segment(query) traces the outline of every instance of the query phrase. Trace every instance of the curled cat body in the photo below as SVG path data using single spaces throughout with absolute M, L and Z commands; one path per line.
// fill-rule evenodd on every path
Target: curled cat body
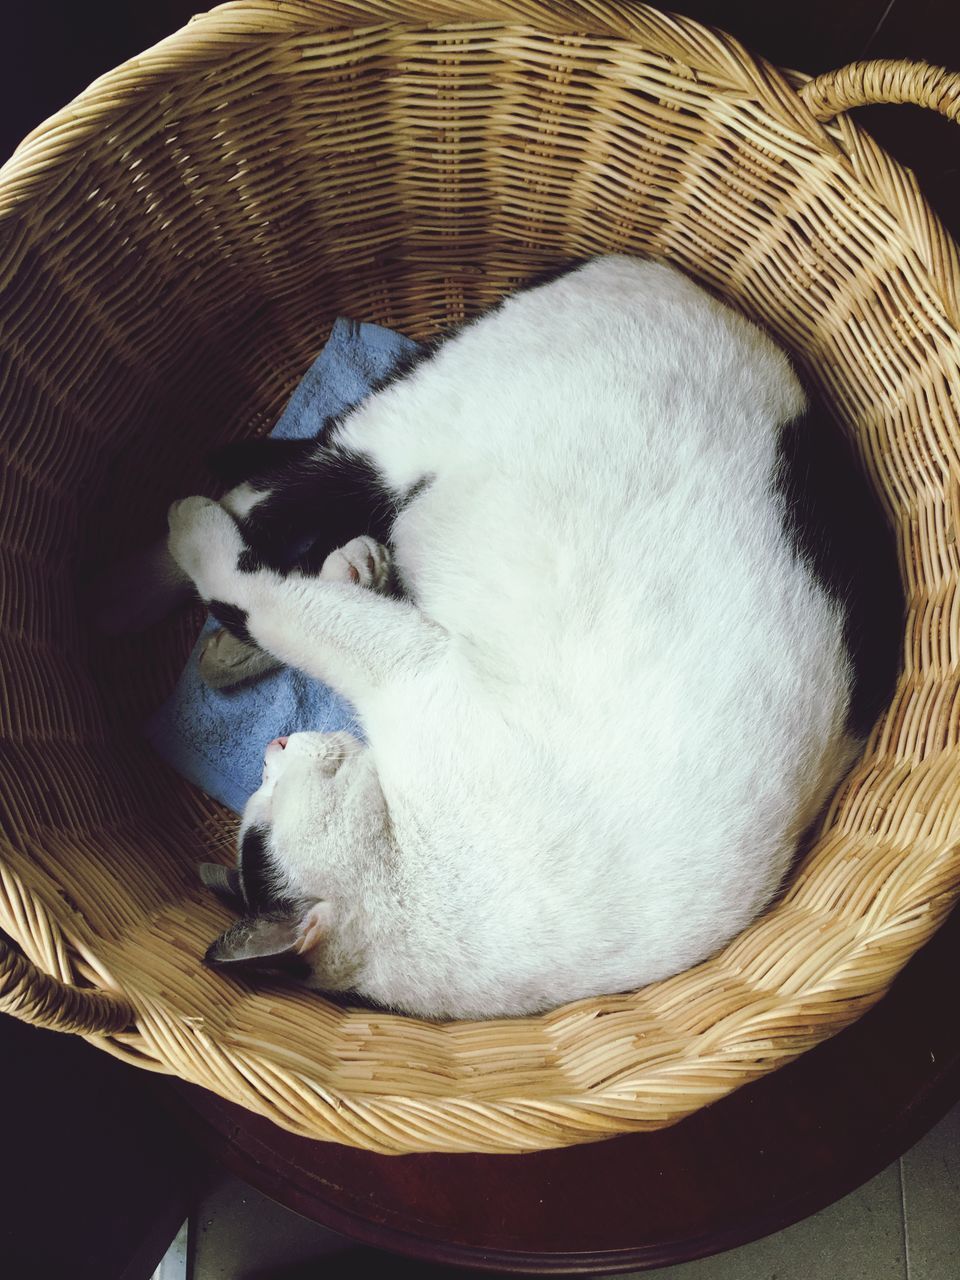
M 762 331 L 667 264 L 617 255 L 594 259 L 548 283 L 520 291 L 456 333 L 302 447 L 287 444 L 221 504 L 189 497 L 170 508 L 169 553 L 236 637 L 331 684 L 355 704 L 365 737 L 298 733 L 266 748 L 263 784 L 242 815 L 236 888 L 243 917 L 211 947 L 209 960 L 226 966 L 293 962 L 301 981 L 423 1017 L 481 1018 L 535 1013 L 583 997 L 634 989 L 700 963 L 740 932 L 779 892 L 802 835 L 862 746 L 847 597 L 820 574 L 796 529 L 783 440 L 806 421 L 807 398 L 785 354 Z M 285 564 L 271 539 L 309 519 L 322 528 L 330 525 L 320 558 Z

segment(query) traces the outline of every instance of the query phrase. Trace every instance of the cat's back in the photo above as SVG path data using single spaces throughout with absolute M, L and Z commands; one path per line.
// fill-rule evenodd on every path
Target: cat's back
M 544 284 L 519 291 L 451 337 L 410 373 L 368 401 L 346 424 L 344 440 L 371 452 L 388 481 L 400 492 L 427 477 L 434 481 L 490 474 L 499 483 L 553 480 L 559 498 L 568 485 L 625 475 L 631 462 L 643 473 L 654 461 L 649 446 L 663 435 L 665 415 L 677 445 L 704 428 L 716 436 L 738 416 L 783 422 L 798 412 L 804 400 L 784 354 L 758 329 L 673 267 L 658 261 L 611 254 L 591 261 Z
M 599 780 L 594 808 L 608 831 L 618 824 L 625 850 L 639 826 L 654 845 L 674 847 L 679 833 L 693 845 L 735 838 L 740 819 L 762 795 L 783 799 L 802 790 L 791 761 L 811 760 L 842 731 L 849 681 L 841 612 L 798 554 L 784 524 L 785 506 L 777 481 L 780 430 L 804 407 L 804 396 L 784 354 L 759 330 L 667 265 L 615 257 L 601 259 L 545 287 L 519 294 L 446 347 L 420 383 L 421 413 L 411 417 L 417 446 L 426 449 L 431 411 L 445 419 L 428 483 L 395 524 L 396 560 L 420 608 L 451 635 L 456 656 L 457 712 L 442 698 L 401 714 L 396 757 L 407 768 L 409 723 L 416 713 L 428 754 L 441 736 L 448 747 L 430 770 L 440 778 L 467 755 L 489 755 L 474 808 L 483 813 L 483 794 L 500 795 L 499 773 L 530 777 L 524 805 L 563 814 L 535 777 L 560 779 L 560 790 L 573 793 L 588 775 Z M 704 807 L 717 817 L 705 837 Z
M 394 527 L 397 560 L 421 609 L 450 632 L 457 657 L 458 714 L 443 699 L 419 715 L 430 756 L 438 736 L 449 748 L 430 768 L 440 778 L 468 754 L 489 784 L 474 797 L 474 812 L 484 814 L 484 794 L 501 795 L 501 773 L 527 778 L 524 805 L 535 825 L 568 818 L 541 783 L 548 776 L 570 795 L 594 779 L 598 798 L 583 805 L 586 843 L 602 828 L 609 846 L 630 849 L 638 829 L 655 849 L 730 845 L 760 798 L 787 824 L 794 799 L 815 790 L 819 754 L 842 734 L 850 683 L 841 612 L 801 558 L 786 530 L 777 474 L 780 429 L 804 407 L 804 396 L 785 356 L 762 332 L 663 264 L 610 257 L 515 298 L 459 338 L 467 348 L 461 360 L 451 344 L 449 372 L 476 370 L 457 387 L 465 402 L 446 430 L 471 442 L 437 457 L 431 481 Z M 799 778 L 792 762 L 802 756 L 811 776 Z M 399 716 L 403 738 L 411 720 Z
M 546 669 L 564 664 L 564 637 L 575 646 L 583 634 L 640 644 L 643 630 L 673 612 L 681 624 L 691 599 L 726 575 L 729 608 L 744 607 L 782 537 L 772 484 L 779 428 L 803 408 L 803 395 L 785 357 L 766 336 L 674 269 L 661 263 L 608 256 L 544 286 L 521 292 L 450 342 L 379 410 L 386 466 L 395 447 L 401 465 L 429 479 L 395 522 L 394 543 L 398 568 L 421 608 L 452 632 L 482 648 L 489 662 Z
M 454 341 L 395 400 L 414 429 L 415 466 L 431 478 L 394 527 L 396 556 L 420 608 L 452 634 L 458 664 L 439 698 L 412 687 L 395 695 L 368 726 L 396 828 L 412 850 L 426 830 L 430 855 L 412 863 L 425 900 L 446 904 L 451 954 L 465 934 L 476 939 L 475 975 L 459 975 L 467 985 L 485 974 L 510 1012 L 533 1008 L 525 987 L 551 991 L 551 1001 L 648 982 L 699 960 L 746 923 L 776 890 L 800 833 L 850 755 L 843 723 L 850 685 L 840 612 L 790 542 L 777 477 L 780 429 L 803 409 L 804 397 L 785 357 L 762 333 L 667 266 L 615 258 L 600 260 L 548 286 L 519 295 Z

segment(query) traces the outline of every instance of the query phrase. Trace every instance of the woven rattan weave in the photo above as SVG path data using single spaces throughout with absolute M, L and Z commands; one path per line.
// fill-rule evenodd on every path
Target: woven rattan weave
M 0 946 L 0 1009 L 81 1035 L 136 1064 L 191 1079 L 300 1133 L 390 1152 L 532 1149 L 666 1125 L 798 1055 L 866 1011 L 950 910 L 960 889 L 960 351 L 957 250 L 906 172 L 842 113 L 864 101 L 914 102 L 960 116 L 960 80 L 936 68 L 900 63 L 863 63 L 811 81 L 756 60 L 731 38 L 638 4 L 590 0 L 356 0 L 276 3 L 242 0 L 215 10 L 102 79 L 28 138 L 0 174 L 0 731 L 0 926 L 17 946 Z M 158 531 L 169 499 L 202 486 L 201 456 L 212 443 L 268 427 L 339 314 L 381 322 L 423 339 L 490 304 L 523 278 L 567 258 L 607 249 L 665 254 L 771 328 L 805 363 L 859 449 L 897 530 L 909 610 L 898 691 L 784 900 L 712 961 L 637 994 L 589 1000 L 536 1019 L 438 1026 L 334 1005 L 293 990 L 233 983 L 198 963 L 226 914 L 197 884 L 196 861 L 228 854 L 229 817 L 151 759 L 137 726 L 167 692 L 188 650 L 197 618 L 180 619 L 135 640 L 105 642 L 93 634 L 78 581 L 85 565 Z

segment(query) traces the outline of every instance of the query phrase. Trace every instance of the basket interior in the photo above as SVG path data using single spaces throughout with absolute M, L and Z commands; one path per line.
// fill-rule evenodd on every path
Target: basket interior
M 112 1037 L 108 1047 L 144 1064 L 177 1071 L 302 1131 L 389 1149 L 552 1145 L 566 1102 L 581 1108 L 569 1141 L 619 1130 L 665 1123 L 847 1023 L 873 1000 L 953 902 L 957 887 L 957 549 L 957 317 L 928 268 L 923 239 L 863 181 L 871 144 L 815 125 L 787 103 L 790 88 L 770 70 L 758 82 L 717 59 L 687 60 L 617 35 L 539 34 L 525 27 L 473 23 L 440 30 L 399 25 L 271 36 L 162 79 L 87 142 L 44 193 L 17 206 L 3 265 L 4 502 L 0 505 L 3 694 L 0 816 L 11 883 L 0 920 L 39 964 L 67 980 L 116 984 L 140 1012 L 137 1031 Z M 168 693 L 190 647 L 200 616 L 181 617 L 138 638 L 103 642 L 90 627 L 83 580 L 93 566 L 159 533 L 170 499 L 208 486 L 201 457 L 215 443 L 270 427 L 339 315 L 373 321 L 423 340 L 476 313 L 533 273 L 571 258 L 611 250 L 665 255 L 770 328 L 807 366 L 856 444 L 897 530 L 909 606 L 900 688 L 785 901 L 706 967 L 638 994 L 584 1002 L 544 1017 L 476 1027 L 434 1026 L 340 1006 L 278 986 L 230 982 L 198 964 L 227 915 L 196 883 L 196 862 L 228 855 L 233 821 L 154 758 L 139 736 L 142 721 Z M 481 1102 L 523 1098 L 524 1124 L 504 1140 Z M 393 1096 L 411 1099 L 399 1137 L 377 1106 Z M 721 1041 L 734 1056 L 703 1069 L 704 1054 Z M 669 1081 L 688 1092 L 671 1111 Z

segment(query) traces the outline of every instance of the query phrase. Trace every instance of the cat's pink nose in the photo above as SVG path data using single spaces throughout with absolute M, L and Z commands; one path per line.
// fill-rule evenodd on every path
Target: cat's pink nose
M 286 747 L 290 736 L 281 736 L 270 741 L 267 749 L 274 746 L 278 746 L 282 749 Z

